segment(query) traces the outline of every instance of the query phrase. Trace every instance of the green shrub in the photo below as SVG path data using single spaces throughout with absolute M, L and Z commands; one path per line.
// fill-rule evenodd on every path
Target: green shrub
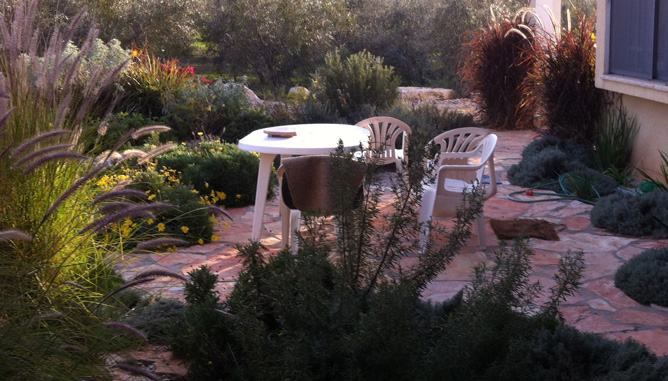
M 540 97 L 546 119 L 546 133 L 566 139 L 575 140 L 585 144 L 590 144 L 595 141 L 599 134 L 598 127 L 599 118 L 605 107 L 606 103 L 603 91 L 595 86 L 595 57 L 594 20 L 583 17 L 580 21 L 578 27 L 573 30 L 562 28 L 560 35 L 556 40 L 548 39 L 544 45 L 543 50 L 537 50 L 540 56 L 536 74 L 536 80 L 539 84 Z
M 99 123 L 95 123 L 83 133 L 81 144 L 85 152 L 96 154 L 112 149 L 117 141 L 130 130 L 152 125 L 161 125 L 165 123 L 165 118 L 150 118 L 138 113 L 129 113 L 122 112 L 113 115 L 106 120 L 100 120 Z M 150 139 L 149 136 L 144 136 L 132 142 L 133 145 L 143 145 Z M 117 148 L 117 152 L 131 147 L 131 143 L 127 142 Z M 98 129 L 91 128 L 98 124 Z
M 618 269 L 615 275 L 615 286 L 620 289 L 627 295 L 639 303 L 646 305 L 653 304 L 657 304 L 664 307 L 668 307 L 668 289 L 665 284 L 668 283 L 668 247 L 645 250 L 640 254 L 632 258 Z
M 574 142 L 549 136 L 545 136 L 534 141 L 525 147 L 522 153 L 522 160 L 517 164 L 512 165 L 508 171 L 508 178 L 511 184 L 529 188 L 538 188 L 552 190 L 556 192 L 562 192 L 561 187 L 558 183 L 559 176 L 575 170 L 583 169 L 589 166 L 591 161 L 588 151 L 582 146 Z
M 194 148 L 181 146 L 174 150 L 157 158 L 157 168 L 165 167 L 180 172 L 181 181 L 192 186 L 200 195 L 207 196 L 216 204 L 230 207 L 254 204 L 258 169 L 259 171 L 259 158 L 251 153 L 242 151 L 235 145 L 210 141 L 200 143 Z M 273 187 L 277 182 L 276 178 L 272 176 L 268 197 L 274 197 Z
M 189 279 L 185 286 L 187 305 L 186 311 L 168 330 L 168 342 L 174 355 L 189 362 L 188 374 L 190 378 L 202 380 L 219 378 L 222 374 L 232 374 L 236 371 L 243 375 L 243 365 L 235 357 L 235 353 L 238 349 L 231 336 L 230 329 L 229 316 L 223 311 L 224 305 L 220 305 L 218 293 L 214 289 L 217 278 L 206 265 L 188 273 Z
M 482 125 L 495 129 L 502 130 L 532 129 L 537 100 L 531 91 L 531 82 L 528 78 L 536 63 L 535 42 L 533 31 L 522 23 L 526 11 L 521 11 L 511 19 L 506 15 L 499 21 L 476 32 L 471 42 L 468 43 L 469 53 L 463 60 L 463 79 L 472 92 L 478 93 L 478 104 Z
M 168 170 L 157 171 L 149 169 L 141 172 L 134 176 L 132 184 L 128 187 L 150 194 L 151 199 L 154 194 L 154 200 L 175 205 L 175 207 L 166 210 L 155 212 L 155 218 L 141 218 L 137 222 L 125 220 L 123 224 L 129 224 L 135 240 L 165 236 L 180 238 L 192 245 L 210 242 L 214 238 L 213 227 L 215 216 L 198 193 L 194 192 L 192 186 L 180 183 L 175 172 Z M 123 225 L 122 225 L 119 231 L 120 236 L 124 234 Z M 161 249 L 171 248 L 172 245 Z
M 330 104 L 321 102 L 313 99 L 310 99 L 305 102 L 297 106 L 295 110 L 295 123 L 348 123 L 345 117 L 340 116 L 337 109 Z
M 235 143 L 253 130 L 272 125 L 272 119 L 263 108 L 252 107 L 246 94 L 246 88 L 243 83 L 227 82 L 220 79 L 212 84 L 192 81 L 177 92 L 166 97 L 164 103 L 164 110 L 168 123 L 173 129 L 173 137 L 179 140 L 191 140 L 197 137 L 198 133 L 221 136 L 227 142 Z
M 343 60 L 338 51 L 327 55 L 324 66 L 317 70 L 313 77 L 313 89 L 316 93 L 317 98 L 333 105 L 339 114 L 349 119 L 352 118 L 360 120 L 367 116 L 368 112 L 360 113 L 364 107 L 369 107 L 373 110 L 388 108 L 394 103 L 398 96 L 397 88 L 399 84 L 399 79 L 394 73 L 393 68 L 383 65 L 383 59 L 364 51 L 354 54 Z
M 388 110 L 382 112 L 382 114 L 394 117 L 407 123 L 411 128 L 413 132 L 422 132 L 433 137 L 443 132 L 457 128 L 466 127 L 476 127 L 480 125 L 474 118 L 472 114 L 442 109 L 435 105 L 431 104 L 422 104 L 424 105 L 408 107 L 404 105 L 395 106 Z
M 639 195 L 624 193 L 617 193 L 601 198 L 591 211 L 591 221 L 594 226 L 605 229 L 613 233 L 631 236 L 642 236 L 651 235 L 656 239 L 668 238 L 668 191 L 655 191 Z
M 122 73 L 117 82 L 122 90 L 122 97 L 116 108 L 116 112 L 137 112 L 149 117 L 158 117 L 163 115 L 163 105 L 166 98 L 170 96 L 174 96 L 191 82 L 197 80 L 192 67 L 181 68 L 178 61 L 174 59 L 164 62 L 148 53 L 140 57 L 135 61 Z

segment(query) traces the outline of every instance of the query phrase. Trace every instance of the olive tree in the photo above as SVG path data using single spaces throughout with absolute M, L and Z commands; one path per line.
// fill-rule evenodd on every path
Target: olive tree
M 250 70 L 257 75 L 261 83 L 270 83 L 276 86 L 287 82 L 292 75 L 304 75 L 312 71 L 316 62 L 321 61 L 325 54 L 336 47 L 336 36 L 350 29 L 353 22 L 344 0 L 222 0 L 208 32 L 208 38 L 218 43 L 221 53 L 221 59 L 228 64 L 233 72 L 243 74 Z

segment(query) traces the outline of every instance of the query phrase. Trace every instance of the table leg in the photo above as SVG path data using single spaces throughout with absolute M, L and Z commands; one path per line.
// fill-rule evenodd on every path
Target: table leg
M 260 154 L 260 163 L 257 182 L 256 193 L 256 197 L 254 211 L 253 226 L 251 239 L 255 241 L 260 241 L 263 224 L 264 211 L 266 203 L 269 182 L 273 161 L 276 155 L 274 154 Z

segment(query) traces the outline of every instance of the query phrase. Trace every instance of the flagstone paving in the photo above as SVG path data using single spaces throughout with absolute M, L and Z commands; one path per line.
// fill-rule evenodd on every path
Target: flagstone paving
M 632 338 L 648 346 L 651 350 L 660 355 L 668 354 L 668 309 L 657 306 L 643 306 L 628 297 L 614 286 L 614 274 L 620 265 L 648 248 L 668 246 L 668 240 L 654 240 L 649 237 L 637 238 L 615 236 L 592 226 L 589 219 L 590 206 L 576 201 L 556 201 L 532 203 L 521 203 L 507 199 L 508 194 L 522 189 L 508 184 L 506 174 L 508 168 L 520 160 L 523 147 L 538 136 L 530 131 L 498 132 L 499 141 L 495 154 L 495 165 L 501 184 L 495 197 L 486 201 L 484 208 L 489 247 L 483 251 L 479 249 L 474 237 L 468 245 L 422 294 L 424 298 L 437 302 L 443 301 L 453 296 L 470 280 L 473 266 L 481 262 L 491 263 L 498 242 L 489 224 L 488 219 L 539 218 L 558 224 L 560 241 L 545 241 L 531 238 L 530 243 L 534 250 L 532 280 L 540 281 L 546 290 L 554 284 L 552 277 L 557 268 L 559 259 L 569 251 L 584 251 L 586 266 L 582 285 L 578 293 L 565 301 L 560 309 L 567 323 L 583 331 L 594 332 L 608 338 L 620 340 Z M 204 264 L 210 266 L 220 279 L 218 289 L 223 296 L 231 291 L 241 268 L 236 253 L 235 245 L 248 243 L 251 234 L 253 206 L 227 210 L 235 218 L 230 228 L 218 232 L 222 238 L 219 242 L 182 249 L 173 253 L 130 256 L 118 269 L 127 280 L 139 272 L 152 269 L 166 269 L 184 274 Z M 262 235 L 262 242 L 272 254 L 281 249 L 280 222 L 277 200 L 268 203 L 264 216 L 265 225 Z M 183 297 L 183 284 L 171 280 L 159 280 L 150 285 L 167 296 Z

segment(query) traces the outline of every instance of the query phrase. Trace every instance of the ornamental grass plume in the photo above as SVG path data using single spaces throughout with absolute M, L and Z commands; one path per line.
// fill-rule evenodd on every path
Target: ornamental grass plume
M 96 29 L 90 29 L 75 58 L 65 51 L 84 14 L 77 15 L 68 27 L 54 31 L 50 38 L 43 40 L 35 27 L 38 1 L 20 0 L 0 9 L 0 118 L 0 296 L 0 377 L 10 379 L 74 379 L 99 378 L 104 371 L 103 354 L 126 347 L 129 342 L 113 335 L 101 322 L 120 312 L 113 307 L 121 285 L 124 289 L 155 279 L 150 277 L 123 284 L 114 271 L 113 258 L 124 250 L 122 243 L 99 234 L 110 224 L 132 215 L 154 216 L 152 212 L 173 208 L 170 204 L 145 203 L 147 196 L 121 189 L 118 183 L 106 197 L 99 194 L 95 179 L 111 167 L 111 163 L 96 164 L 77 143 L 84 130 L 95 128 L 90 121 L 103 117 L 115 103 L 113 96 L 114 80 L 123 69 L 124 64 L 109 71 L 99 69 L 82 75 L 81 64 L 87 60 L 97 34 Z M 122 206 L 122 210 L 106 215 L 98 213 L 98 204 L 110 209 Z M 116 144 L 115 150 L 131 137 L 131 131 Z M 65 351 L 76 346 L 84 349 L 80 351 Z M 138 203 L 118 204 L 134 199 Z

